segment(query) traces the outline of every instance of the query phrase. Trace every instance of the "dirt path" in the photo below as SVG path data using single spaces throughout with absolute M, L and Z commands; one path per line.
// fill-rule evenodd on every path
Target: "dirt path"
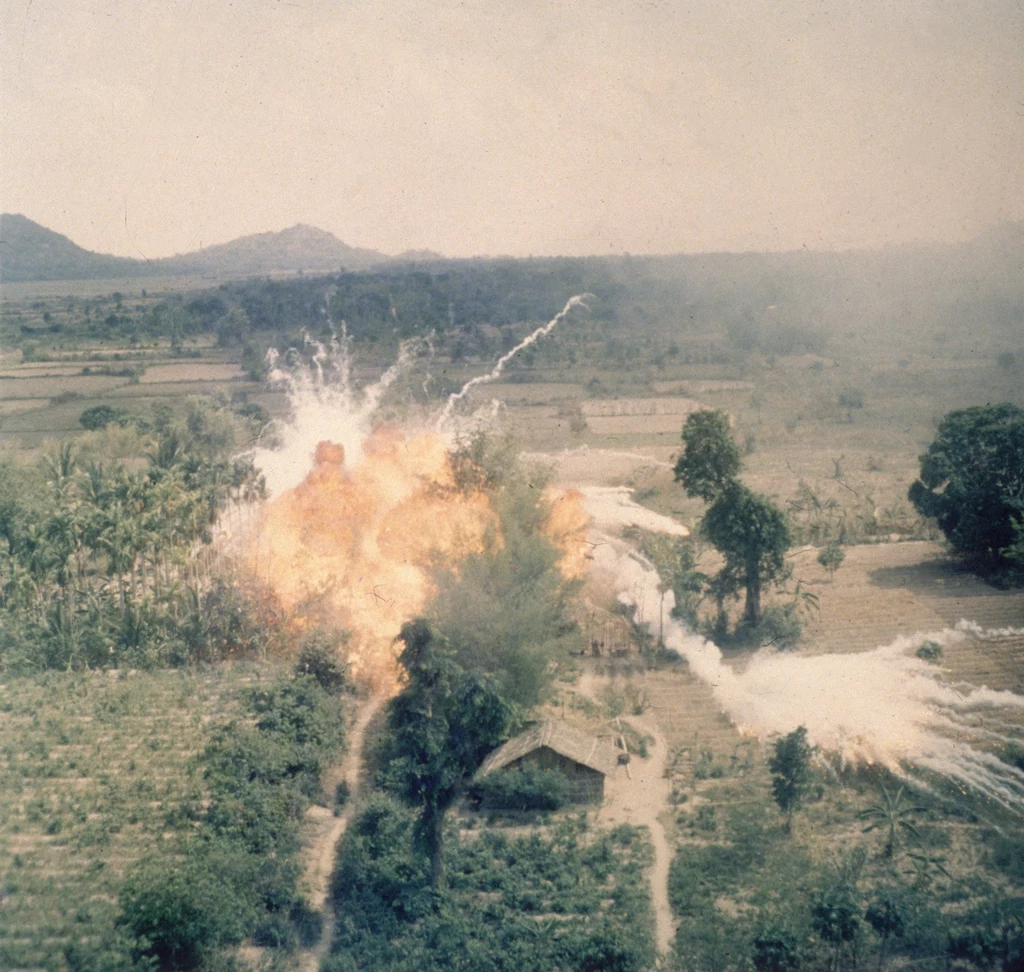
M 675 923 L 668 897 L 668 881 L 672 850 L 660 817 L 667 811 L 671 785 L 664 774 L 667 757 L 667 744 L 661 732 L 653 709 L 647 709 L 642 716 L 625 716 L 619 717 L 641 734 L 654 738 L 647 760 L 635 756 L 627 766 L 620 766 L 614 778 L 607 781 L 604 802 L 598 814 L 598 822 L 605 826 L 614 826 L 624 823 L 648 828 L 654 852 L 654 862 L 648 879 L 655 918 L 656 943 L 659 953 L 668 952 L 675 938 Z M 598 690 L 611 681 L 586 670 L 576 686 L 579 692 L 596 702 Z
M 306 869 L 304 883 L 307 890 L 307 901 L 311 908 L 322 913 L 324 919 L 323 932 L 318 943 L 313 947 L 300 953 L 298 967 L 303 972 L 316 972 L 329 949 L 333 931 L 333 916 L 328 906 L 328 896 L 338 843 L 343 835 L 358 794 L 364 739 L 367 726 L 384 700 L 372 697 L 359 708 L 349 739 L 347 752 L 343 761 L 326 774 L 325 785 L 330 789 L 343 780 L 349 785 L 349 800 L 339 817 L 322 807 L 309 808 L 308 819 L 315 829 L 306 850 Z

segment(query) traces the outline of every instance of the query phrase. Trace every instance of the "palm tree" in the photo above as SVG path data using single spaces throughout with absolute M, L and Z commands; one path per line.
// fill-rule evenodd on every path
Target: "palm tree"
M 873 818 L 873 822 L 864 829 L 864 833 L 883 828 L 887 831 L 884 853 L 886 858 L 893 859 L 899 846 L 901 833 L 905 832 L 915 839 L 920 840 L 920 834 L 911 822 L 906 818 L 912 814 L 928 811 L 926 807 L 900 805 L 905 788 L 901 785 L 894 795 L 882 784 L 883 798 L 881 802 L 866 809 L 858 815 L 862 818 Z

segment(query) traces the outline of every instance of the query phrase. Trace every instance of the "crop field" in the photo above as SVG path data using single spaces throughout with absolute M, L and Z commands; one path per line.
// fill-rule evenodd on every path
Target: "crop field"
M 10 678 L 0 689 L 0 788 L 4 795 L 0 817 L 0 872 L 4 879 L 0 911 L 0 966 L 9 969 L 62 969 L 64 949 L 84 936 L 110 936 L 115 915 L 117 894 L 126 868 L 176 834 L 187 832 L 193 825 L 184 808 L 201 800 L 206 789 L 194 756 L 208 742 L 210 727 L 239 716 L 242 693 L 273 674 L 265 669 L 240 665 L 193 671 L 50 673 L 38 677 Z

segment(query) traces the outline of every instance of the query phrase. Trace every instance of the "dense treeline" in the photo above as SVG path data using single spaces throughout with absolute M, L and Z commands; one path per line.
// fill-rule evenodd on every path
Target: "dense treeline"
M 389 344 L 412 336 L 434 337 L 442 351 L 456 356 L 494 353 L 516 337 L 515 327 L 549 320 L 572 294 L 592 293 L 590 341 L 619 342 L 607 352 L 628 355 L 638 339 L 656 339 L 697 361 L 759 354 L 821 353 L 831 342 L 918 344 L 922 350 L 953 340 L 969 328 L 974 342 L 992 343 L 1006 355 L 1020 350 L 1018 328 L 1024 316 L 1024 297 L 1018 273 L 1021 238 L 1018 226 L 957 248 L 898 248 L 850 253 L 710 254 L 663 257 L 619 257 L 441 260 L 327 275 L 229 282 L 204 292 L 138 301 L 115 294 L 108 298 L 67 298 L 67 311 L 40 304 L 39 315 L 12 308 L 5 312 L 5 335 L 22 343 L 60 342 L 67 335 L 134 343 L 160 338 L 179 346 L 198 335 L 214 335 L 221 346 L 252 346 L 251 365 L 257 366 L 259 347 L 300 344 L 304 332 L 318 336 L 342 325 L 359 341 Z
M 127 458 L 113 461 L 105 453 L 104 432 L 95 432 L 75 446 L 60 442 L 36 467 L 0 464 L 0 668 L 18 671 L 122 665 L 136 667 L 210 660 L 234 650 L 259 649 L 272 634 L 272 624 L 229 576 L 216 570 L 213 530 L 223 515 L 229 523 L 243 505 L 261 496 L 262 484 L 250 461 L 232 456 L 239 419 L 226 409 L 196 400 L 188 403 L 186 416 L 177 420 L 169 410 L 157 410 L 146 431 L 125 430 L 131 447 Z

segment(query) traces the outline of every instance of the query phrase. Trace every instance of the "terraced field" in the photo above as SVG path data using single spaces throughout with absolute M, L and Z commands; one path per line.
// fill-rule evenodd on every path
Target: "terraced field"
M 175 832 L 192 826 L 182 807 L 203 797 L 203 781 L 191 759 L 205 743 L 209 725 L 238 716 L 242 690 L 271 675 L 264 667 L 224 666 L 200 671 L 53 673 L 38 678 L 10 679 L 0 687 L 0 855 L 0 967 L 7 969 L 62 968 L 64 950 L 88 928 L 110 934 L 116 911 L 116 897 L 125 868 Z

